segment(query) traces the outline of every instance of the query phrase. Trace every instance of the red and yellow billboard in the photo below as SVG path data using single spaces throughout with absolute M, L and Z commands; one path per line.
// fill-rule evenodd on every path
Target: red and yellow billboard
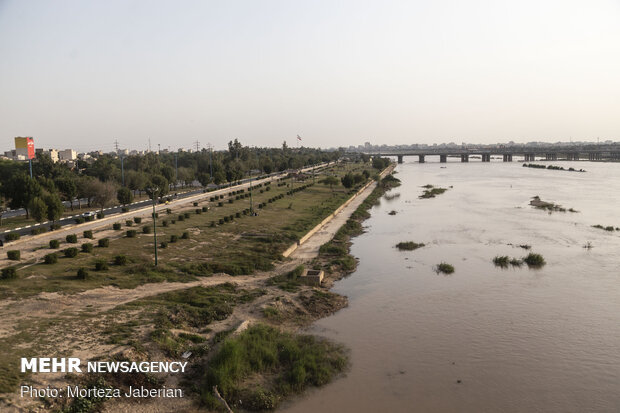
M 35 158 L 35 154 L 34 141 L 32 137 L 15 137 L 15 146 L 17 154 L 25 155 L 27 159 L 31 159 Z

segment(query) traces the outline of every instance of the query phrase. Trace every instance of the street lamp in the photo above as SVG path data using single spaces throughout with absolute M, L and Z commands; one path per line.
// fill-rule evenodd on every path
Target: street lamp
M 154 186 L 147 188 L 147 192 L 149 192 L 153 200 L 153 211 L 152 215 L 153 221 L 154 245 L 154 250 L 155 266 L 159 265 L 158 264 L 157 246 L 156 227 L 156 219 L 155 210 L 156 202 L 160 189 L 158 186 Z

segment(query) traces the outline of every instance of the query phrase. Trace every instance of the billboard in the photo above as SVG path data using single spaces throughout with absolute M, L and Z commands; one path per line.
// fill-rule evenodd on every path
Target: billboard
M 34 141 L 32 137 L 15 137 L 15 144 L 16 154 L 20 155 L 24 155 L 27 159 L 31 159 L 35 158 L 35 152 Z

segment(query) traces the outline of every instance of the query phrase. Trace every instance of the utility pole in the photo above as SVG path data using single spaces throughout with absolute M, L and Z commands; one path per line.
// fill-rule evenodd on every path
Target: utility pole
M 118 141 L 116 138 L 114 142 L 115 148 L 115 150 L 118 155 L 119 150 Z
M 207 145 L 207 147 L 209 151 L 209 158 L 210 174 L 211 180 L 213 180 L 213 176 L 212 159 L 212 146 L 209 142 Z
M 198 140 L 197 139 L 194 143 L 194 144 L 196 148 L 196 152 L 199 152 L 199 146 L 200 144 Z
M 121 162 L 122 184 L 122 186 L 125 186 L 124 171 L 124 158 L 121 154 L 120 158 Z
M 161 151 L 161 144 L 158 144 L 158 155 L 160 155 Z
M 179 151 L 175 152 L 175 189 L 178 182 L 178 152 Z

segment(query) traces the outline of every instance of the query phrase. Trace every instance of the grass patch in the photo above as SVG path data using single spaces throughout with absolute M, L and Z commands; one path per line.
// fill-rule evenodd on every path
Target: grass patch
M 219 405 L 212 392 L 213 387 L 217 386 L 220 393 L 232 408 L 240 408 L 256 411 L 275 409 L 284 397 L 300 392 L 310 386 L 321 386 L 328 383 L 347 367 L 347 355 L 342 347 L 309 335 L 295 335 L 261 324 L 250 327 L 236 337 L 227 339 L 205 368 L 206 372 L 202 378 L 200 399 L 208 408 L 217 408 Z M 250 379 L 260 373 L 266 381 L 260 385 Z
M 281 289 L 285 291 L 292 292 L 298 291 L 300 286 L 303 285 L 299 279 L 303 273 L 305 268 L 303 265 L 299 265 L 293 270 L 285 274 L 281 274 L 273 277 L 267 280 L 267 286 L 276 286 Z

